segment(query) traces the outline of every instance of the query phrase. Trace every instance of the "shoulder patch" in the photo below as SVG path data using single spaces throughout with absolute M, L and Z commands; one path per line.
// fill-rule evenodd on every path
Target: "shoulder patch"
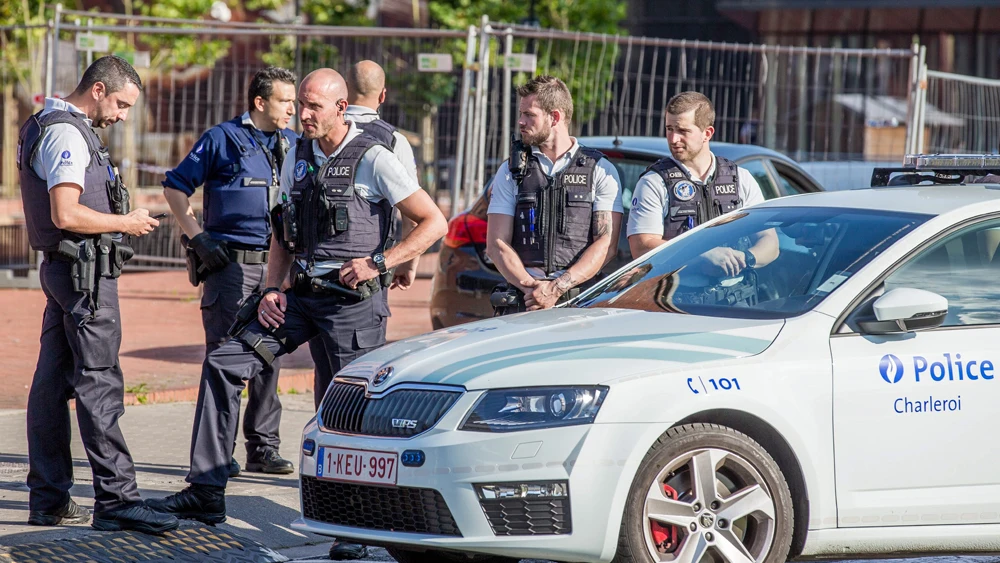
M 675 183 L 673 188 L 674 196 L 681 201 L 688 201 L 694 198 L 695 194 L 695 187 L 692 182 L 686 181 L 680 181 Z
M 64 150 L 61 154 L 62 159 L 66 159 L 70 158 L 71 154 L 72 153 L 68 150 Z
M 301 159 L 296 162 L 294 170 L 294 177 L 295 181 L 301 181 L 305 176 L 307 172 L 307 163 Z

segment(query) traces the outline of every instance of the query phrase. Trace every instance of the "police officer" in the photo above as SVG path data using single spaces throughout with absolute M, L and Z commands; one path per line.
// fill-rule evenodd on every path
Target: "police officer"
M 412 180 L 418 184 L 416 164 L 412 148 L 407 139 L 390 124 L 381 119 L 377 111 L 386 98 L 385 77 L 383 68 L 373 61 L 363 60 L 350 67 L 347 73 L 348 101 L 346 117 L 363 131 L 391 149 Z M 335 374 L 330 365 L 329 356 L 321 338 L 314 338 L 308 342 L 315 367 L 314 384 L 314 398 L 317 411 L 323 397 Z M 328 552 L 331 560 L 355 560 L 367 557 L 367 549 L 363 545 L 347 542 L 335 541 Z M 411 260 L 396 267 L 390 289 L 408 290 L 414 281 L 419 255 Z M 408 220 L 403 223 L 403 237 L 412 229 L 413 223 Z M 381 299 L 387 299 L 387 292 L 382 292 Z
M 492 182 L 492 194 L 488 210 L 487 253 L 514 291 L 518 302 L 497 308 L 497 313 L 549 308 L 579 292 L 579 286 L 590 280 L 614 254 L 622 210 L 620 182 L 617 170 L 600 152 L 581 146 L 569 133 L 568 127 L 573 114 L 573 102 L 567 86 L 556 77 L 537 76 L 518 88 L 521 141 L 513 144 L 510 159 L 502 164 Z
M 722 157 L 718 157 L 711 152 L 709 143 L 714 133 L 715 110 L 711 101 L 701 93 L 687 90 L 671 98 L 665 110 L 666 137 L 672 157 L 660 159 L 641 176 L 635 187 L 627 229 L 627 233 L 632 256 L 636 258 L 703 222 L 739 208 L 765 201 L 759 185 L 749 171 Z M 717 247 L 704 254 L 704 273 L 721 277 L 737 276 L 743 269 L 765 266 L 778 257 L 778 238 L 773 228 L 759 233 L 743 249 L 737 244 Z
M 269 257 L 268 284 L 251 323 L 210 354 L 205 361 L 193 433 L 189 487 L 166 498 L 147 501 L 152 508 L 209 523 L 225 520 L 225 488 L 228 478 L 228 460 L 243 381 L 257 376 L 266 364 L 319 334 L 324 340 L 334 371 L 384 343 L 388 309 L 379 295 L 390 283 L 388 270 L 422 253 L 448 230 L 446 220 L 427 194 L 414 183 L 390 151 L 345 118 L 347 89 L 342 75 L 331 69 L 318 69 L 301 81 L 298 99 L 303 136 L 289 153 L 281 173 L 282 236 L 272 238 Z M 391 249 L 383 249 L 388 235 L 392 205 L 417 224 L 408 236 Z
M 185 159 L 165 176 L 164 194 L 182 230 L 189 238 L 189 275 L 195 285 L 204 279 L 201 308 L 206 340 L 206 355 L 222 344 L 242 302 L 249 295 L 263 290 L 266 282 L 266 267 L 271 234 L 269 211 L 276 201 L 280 171 L 286 154 L 297 135 L 286 127 L 294 113 L 296 78 L 292 72 L 279 67 L 266 67 L 254 74 L 248 89 L 248 111 L 205 132 Z M 277 393 L 279 366 L 277 362 L 265 368 L 249 387 L 248 402 L 244 418 L 248 471 L 276 474 L 293 473 L 293 464 L 279 456 L 281 404 Z M 200 185 L 204 185 L 204 229 L 199 225 L 188 199 Z M 234 457 L 230 459 L 230 478 L 239 475 L 240 467 Z
M 65 99 L 47 98 L 44 109 L 27 120 L 20 130 L 17 155 L 23 205 L 30 246 L 44 255 L 38 272 L 46 301 L 42 323 L 39 357 L 28 398 L 27 429 L 29 452 L 29 524 L 49 526 L 89 522 L 91 514 L 72 500 L 73 470 L 68 400 L 75 397 L 80 432 L 92 470 L 95 495 L 93 527 L 100 530 L 134 530 L 158 534 L 177 528 L 177 518 L 149 511 L 137 492 L 134 464 L 117 421 L 124 412 L 124 382 L 118 359 L 121 331 L 116 278 L 132 251 L 122 240 L 121 233 L 138 236 L 152 232 L 158 221 L 150 217 L 146 208 L 129 211 L 128 193 L 106 149 L 92 127 L 104 128 L 125 119 L 141 93 L 141 80 L 133 68 L 120 57 L 108 56 L 96 60 L 85 72 L 75 91 Z

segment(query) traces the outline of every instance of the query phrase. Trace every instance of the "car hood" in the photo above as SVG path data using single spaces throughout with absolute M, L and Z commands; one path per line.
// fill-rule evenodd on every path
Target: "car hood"
M 658 313 L 621 309 L 590 309 L 559 308 L 550 310 L 495 318 L 441 330 L 388 344 L 345 367 L 338 375 L 368 379 L 370 390 L 380 391 L 403 382 L 456 385 L 471 390 L 504 387 L 573 384 L 592 385 L 651 371 L 681 370 L 694 364 L 756 355 L 767 348 L 779 333 L 784 320 L 751 320 Z

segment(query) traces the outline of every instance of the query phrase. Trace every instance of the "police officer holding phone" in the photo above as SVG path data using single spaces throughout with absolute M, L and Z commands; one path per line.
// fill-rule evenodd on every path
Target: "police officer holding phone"
M 117 421 L 124 412 L 124 385 L 118 355 L 122 335 L 116 282 L 124 263 L 134 254 L 121 235 L 140 236 L 151 232 L 159 223 L 144 209 L 129 210 L 128 191 L 94 128 L 105 128 L 126 118 L 140 95 L 142 83 L 134 68 L 117 56 L 100 57 L 85 72 L 77 88 L 66 99 L 46 98 L 44 110 L 31 116 L 20 129 L 17 157 L 25 219 L 31 248 L 44 254 L 38 271 L 46 302 L 43 316 L 39 357 L 28 398 L 27 431 L 29 454 L 29 524 L 45 526 L 86 523 L 91 515 L 70 498 L 73 476 L 69 399 L 74 399 L 83 445 L 92 468 L 95 499 L 92 527 L 101 530 L 133 530 L 157 534 L 178 528 L 176 517 L 152 512 L 138 496 L 134 464 Z
M 273 237 L 269 257 L 268 285 L 253 312 L 243 308 L 236 317 L 247 324 L 235 328 L 234 337 L 209 354 L 205 362 L 194 427 L 188 488 L 168 497 L 148 501 L 153 509 L 209 523 L 225 521 L 225 489 L 228 479 L 229 437 L 236 435 L 233 414 L 238 412 L 242 381 L 255 378 L 268 363 L 318 335 L 323 338 L 334 371 L 384 343 L 388 310 L 381 294 L 391 283 L 390 269 L 420 254 L 447 232 L 447 222 L 430 197 L 413 182 L 389 149 L 345 119 L 347 88 L 343 76 L 331 69 L 318 69 L 301 82 L 298 100 L 303 135 L 286 159 L 281 177 L 281 237 Z M 397 246 L 386 248 L 393 205 L 417 225 Z
M 276 202 L 279 175 L 285 156 L 297 135 L 287 128 L 294 110 L 296 78 L 292 72 L 279 67 L 265 67 L 253 76 L 248 89 L 248 111 L 205 132 L 185 159 L 165 176 L 164 194 L 180 226 L 189 240 L 189 275 L 193 284 L 204 283 L 201 307 L 206 339 L 206 355 L 220 346 L 225 340 L 241 303 L 251 294 L 260 292 L 266 286 L 268 251 L 271 235 L 269 212 Z M 247 454 L 246 471 L 280 474 L 293 473 L 293 464 L 279 456 L 281 404 L 277 393 L 279 365 L 275 363 L 265 368 L 249 387 L 248 402 L 243 423 Z M 203 227 L 199 225 L 188 199 L 200 185 L 204 185 Z M 230 460 L 230 478 L 238 475 L 241 467 L 233 456 Z

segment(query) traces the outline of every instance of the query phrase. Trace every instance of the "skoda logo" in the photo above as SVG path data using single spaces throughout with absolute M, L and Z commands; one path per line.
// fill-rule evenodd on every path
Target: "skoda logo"
M 394 370 L 392 366 L 386 366 L 379 370 L 376 374 L 373 380 L 373 384 L 377 386 L 382 384 L 390 378 L 393 374 Z
M 879 365 L 879 371 L 883 379 L 888 383 L 894 384 L 899 382 L 903 376 L 903 365 L 900 359 L 894 355 L 890 354 L 886 354 L 881 359 Z

